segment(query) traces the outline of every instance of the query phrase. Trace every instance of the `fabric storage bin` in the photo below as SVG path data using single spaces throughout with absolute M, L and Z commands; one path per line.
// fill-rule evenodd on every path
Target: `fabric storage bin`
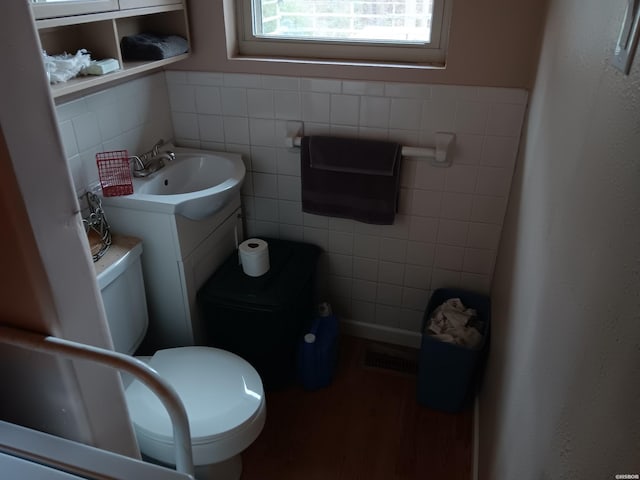
M 266 389 L 278 389 L 291 384 L 295 378 L 296 354 L 299 339 L 309 326 L 314 314 L 313 291 L 317 260 L 321 250 L 314 245 L 283 240 L 263 238 L 268 244 L 270 268 L 266 274 L 256 277 L 246 275 L 239 264 L 237 251 L 233 253 L 203 286 L 196 295 L 209 345 L 236 353 L 248 361 L 259 373 Z
M 427 407 L 447 412 L 457 412 L 469 405 L 474 397 L 482 372 L 488 351 L 490 330 L 491 308 L 490 300 L 488 296 L 460 289 L 437 289 L 431 296 L 423 319 L 422 330 L 422 338 L 419 359 L 417 397 L 420 404 Z M 484 322 L 481 342 L 476 348 L 472 348 L 442 341 L 426 332 L 427 323 L 435 309 L 447 300 L 458 297 L 465 306 L 476 310 L 478 318 Z

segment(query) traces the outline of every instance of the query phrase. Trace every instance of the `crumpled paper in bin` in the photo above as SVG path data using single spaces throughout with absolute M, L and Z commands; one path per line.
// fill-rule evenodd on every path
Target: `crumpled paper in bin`
M 436 308 L 431 315 L 427 323 L 426 328 L 427 333 L 438 340 L 445 342 L 464 346 L 470 348 L 474 348 L 478 347 L 482 339 L 481 331 L 483 324 L 478 318 L 476 310 L 465 306 L 459 298 L 454 298 L 448 300 Z

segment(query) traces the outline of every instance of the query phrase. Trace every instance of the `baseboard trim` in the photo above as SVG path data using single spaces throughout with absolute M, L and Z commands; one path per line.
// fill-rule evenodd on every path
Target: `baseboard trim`
M 377 341 L 414 348 L 419 348 L 421 343 L 421 335 L 416 332 L 390 327 L 351 320 L 347 320 L 343 319 L 341 322 L 342 332 L 349 335 L 370 340 Z

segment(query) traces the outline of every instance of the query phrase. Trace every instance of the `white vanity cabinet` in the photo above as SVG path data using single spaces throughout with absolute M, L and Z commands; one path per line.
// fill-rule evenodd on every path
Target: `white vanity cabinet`
M 184 37 L 190 45 L 187 11 L 183 0 L 118 0 L 88 0 L 86 1 L 64 1 L 45 4 L 31 4 L 36 15 L 36 26 L 42 47 L 50 56 L 66 52 L 72 54 L 83 48 L 91 53 L 91 58 L 95 60 L 114 58 L 120 63 L 121 70 L 98 76 L 80 76 L 65 82 L 51 85 L 51 93 L 54 98 L 74 93 L 171 64 L 189 57 L 189 52 L 162 60 L 142 61 L 124 61 L 120 47 L 121 39 L 125 36 L 148 32 L 176 35 Z M 55 12 L 78 11 L 92 7 L 92 13 L 58 16 Z M 60 4 L 61 10 L 56 10 L 56 3 Z M 41 18 L 44 16 L 52 16 L 52 18 Z
M 179 215 L 122 208 L 104 205 L 105 210 L 112 232 L 138 237 L 143 241 L 142 262 L 149 315 L 149 339 L 155 348 L 162 348 L 206 343 L 196 303 L 196 292 L 234 250 L 238 241 L 243 238 L 239 195 L 223 209 L 212 216 L 200 221 L 193 221 Z

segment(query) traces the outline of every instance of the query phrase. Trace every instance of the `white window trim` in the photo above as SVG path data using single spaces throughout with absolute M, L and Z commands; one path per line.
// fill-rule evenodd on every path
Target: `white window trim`
M 234 0 L 235 7 L 237 42 L 236 58 L 250 58 L 312 63 L 364 64 L 411 66 L 443 67 L 445 63 L 452 6 L 452 0 L 434 0 L 434 9 L 432 25 L 431 42 L 428 46 L 421 44 L 401 44 L 392 45 L 382 42 L 350 42 L 262 38 L 253 36 L 251 10 L 252 0 Z

